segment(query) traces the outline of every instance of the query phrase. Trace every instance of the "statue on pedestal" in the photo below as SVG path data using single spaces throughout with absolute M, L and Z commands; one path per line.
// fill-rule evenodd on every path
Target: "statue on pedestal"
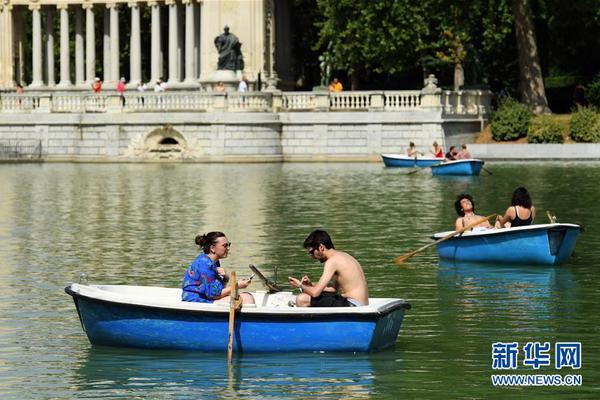
M 241 50 L 241 44 L 237 36 L 229 32 L 229 27 L 225 25 L 223 33 L 215 38 L 214 41 L 215 46 L 219 54 L 218 65 L 217 70 L 227 70 L 236 71 L 244 69 L 244 65 L 243 56 Z

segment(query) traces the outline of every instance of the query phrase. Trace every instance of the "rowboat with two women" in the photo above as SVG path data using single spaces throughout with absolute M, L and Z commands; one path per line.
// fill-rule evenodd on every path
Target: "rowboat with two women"
M 436 246 L 440 259 L 475 263 L 557 265 L 566 262 L 574 251 L 577 239 L 582 230 L 581 225 L 565 223 L 549 223 L 497 229 L 490 229 L 476 228 L 472 230 L 439 242 Z M 452 231 L 435 233 L 431 239 L 438 240 L 452 234 Z
M 182 301 L 182 288 L 174 288 L 116 285 L 92 285 L 72 284 L 65 288 L 66 293 L 73 297 L 82 327 L 91 343 L 95 345 L 142 348 L 195 350 L 209 352 L 226 351 L 228 343 L 229 302 L 206 303 Z M 406 310 L 411 307 L 404 300 L 391 298 L 370 298 L 368 306 L 346 307 L 292 307 L 295 296 L 290 292 L 268 293 L 264 291 L 251 292 L 256 304 L 243 304 L 235 319 L 233 335 L 233 350 L 240 352 L 371 352 L 395 345 Z

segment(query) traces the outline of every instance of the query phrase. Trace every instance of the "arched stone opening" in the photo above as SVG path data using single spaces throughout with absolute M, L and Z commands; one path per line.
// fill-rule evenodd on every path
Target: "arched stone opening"
M 184 136 L 170 126 L 165 126 L 151 131 L 146 137 L 144 141 L 144 153 L 147 158 L 167 159 L 182 158 L 187 148 L 187 142 Z

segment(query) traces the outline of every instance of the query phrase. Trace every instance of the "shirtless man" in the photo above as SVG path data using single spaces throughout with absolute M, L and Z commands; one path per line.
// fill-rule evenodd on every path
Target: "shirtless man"
M 306 275 L 300 280 L 292 277 L 288 278 L 290 285 L 299 289 L 303 292 L 297 296 L 296 307 L 340 307 L 368 305 L 368 290 L 365 276 L 361 266 L 355 258 L 344 252 L 335 249 L 328 232 L 321 230 L 315 230 L 304 240 L 304 247 L 312 258 L 323 263 L 323 274 L 317 283 L 313 284 Z M 341 289 L 341 295 L 336 292 Z

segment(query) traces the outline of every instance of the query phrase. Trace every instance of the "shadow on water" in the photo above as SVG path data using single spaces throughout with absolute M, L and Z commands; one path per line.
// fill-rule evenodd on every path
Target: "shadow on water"
M 369 354 L 363 354 L 275 354 L 236 354 L 231 369 L 227 364 L 225 354 L 170 351 L 144 351 L 96 346 L 92 346 L 82 352 L 72 381 L 79 393 L 86 397 L 105 396 L 108 391 L 115 395 L 126 392 L 130 397 L 149 389 L 156 395 L 191 396 L 197 398 L 204 396 L 230 398 L 238 396 L 261 397 L 291 397 L 306 398 L 314 396 L 342 398 L 365 398 L 371 396 L 373 389 L 374 373 Z

